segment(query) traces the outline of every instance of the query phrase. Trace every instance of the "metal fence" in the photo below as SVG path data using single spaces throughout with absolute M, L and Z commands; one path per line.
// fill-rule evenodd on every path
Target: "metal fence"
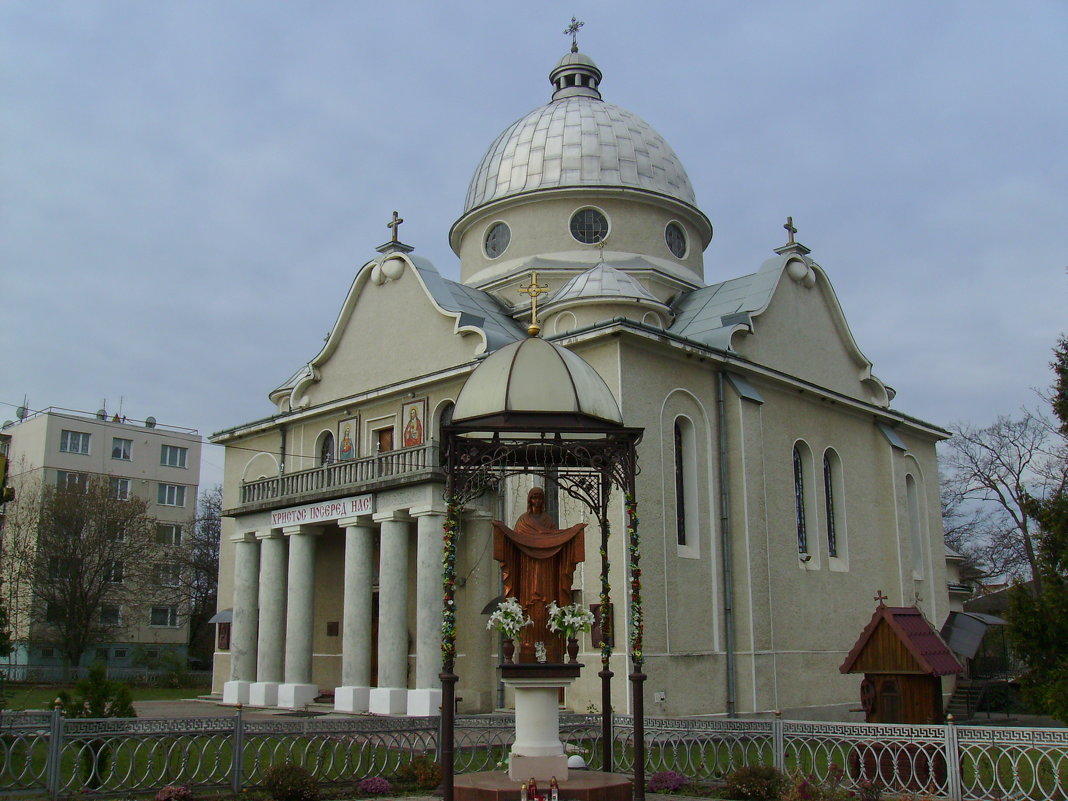
M 200 788 L 239 791 L 260 786 L 267 766 L 289 760 L 306 766 L 325 785 L 351 783 L 368 776 L 394 777 L 415 760 L 436 758 L 438 718 L 282 718 L 246 721 L 239 712 L 224 718 L 67 720 L 58 711 L 0 714 L 0 795 L 46 795 L 53 800 L 89 791 L 103 796 L 152 792 L 166 785 L 191 783 Z M 745 765 L 774 765 L 796 778 L 857 789 L 870 782 L 889 794 L 910 794 L 957 801 L 997 798 L 1060 801 L 1068 796 L 1068 730 L 943 725 L 921 726 L 831 723 L 772 720 L 704 720 L 646 719 L 646 775 L 672 769 L 696 780 L 716 780 Z M 503 768 L 512 739 L 513 719 L 505 715 L 458 718 L 456 730 L 456 771 L 462 773 Z M 566 715 L 561 717 L 561 736 L 567 751 L 583 755 L 591 769 L 602 769 L 600 716 Z M 613 769 L 627 774 L 633 768 L 633 720 L 617 715 L 612 727 Z
M 180 671 L 151 669 L 143 667 L 126 667 L 106 666 L 106 678 L 130 684 L 154 686 L 166 686 L 180 681 L 182 686 L 210 688 L 212 676 L 211 671 L 196 671 L 190 670 Z M 5 682 L 37 684 L 65 684 L 88 678 L 90 668 L 81 666 L 73 667 L 66 667 L 58 665 L 19 665 L 0 665 L 0 674 Z

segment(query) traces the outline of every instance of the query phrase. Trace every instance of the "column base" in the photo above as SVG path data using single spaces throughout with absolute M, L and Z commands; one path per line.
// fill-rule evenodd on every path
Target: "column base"
M 370 689 L 369 700 L 369 713 L 377 715 L 404 716 L 407 711 L 407 690 L 403 688 L 389 688 L 377 687 Z
M 569 780 L 567 758 L 564 754 L 552 756 L 527 756 L 510 753 L 508 777 L 516 782 L 527 782 L 532 776 L 538 783 L 540 790 L 543 785 L 547 791 L 550 780 L 554 777 L 561 783 Z
M 266 707 L 272 707 L 277 705 L 278 701 L 278 694 L 279 682 L 256 682 L 251 684 L 249 692 L 249 699 L 248 703 L 253 706 Z
M 298 683 L 283 683 L 278 686 L 278 708 L 301 709 L 313 702 L 319 693 L 317 685 Z
M 245 705 L 249 704 L 249 697 L 251 682 L 239 680 L 224 682 L 223 691 L 223 703 L 233 705 L 240 704 Z
M 335 688 L 335 700 L 334 707 L 336 712 L 361 713 L 369 712 L 369 702 L 370 688 L 359 686 L 342 686 Z
M 443 692 L 439 689 L 415 689 L 407 691 L 407 717 L 426 717 L 439 715 Z

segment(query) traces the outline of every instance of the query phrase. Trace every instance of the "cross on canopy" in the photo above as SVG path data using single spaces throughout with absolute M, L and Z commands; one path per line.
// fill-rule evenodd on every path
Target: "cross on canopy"
M 532 269 L 530 282 L 528 285 L 519 287 L 517 291 L 522 294 L 528 295 L 531 299 L 531 322 L 527 332 L 532 336 L 536 336 L 540 329 L 537 322 L 537 300 L 539 295 L 550 293 L 550 288 L 546 285 L 538 284 L 537 273 Z

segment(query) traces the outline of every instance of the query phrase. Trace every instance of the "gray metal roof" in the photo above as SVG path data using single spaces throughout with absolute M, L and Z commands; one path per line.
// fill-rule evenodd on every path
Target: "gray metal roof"
M 633 300 L 649 302 L 662 306 L 664 305 L 635 279 L 627 274 L 601 261 L 590 269 L 575 276 L 548 299 L 545 308 L 570 300 L 599 298 L 618 300 Z
M 787 257 L 780 256 L 767 260 L 758 272 L 698 289 L 684 295 L 674 304 L 675 320 L 669 332 L 706 345 L 722 349 L 729 349 L 731 336 L 737 328 L 751 325 L 751 316 L 767 307 Z
M 493 200 L 544 189 L 577 186 L 633 187 L 666 195 L 696 206 L 694 191 L 680 160 L 662 136 L 638 116 L 619 107 L 600 101 L 595 81 L 592 86 L 556 90 L 555 100 L 530 112 L 505 129 L 489 147 L 472 178 L 464 207 L 464 213 Z M 574 62 L 577 71 L 597 69 L 591 60 L 581 54 L 565 56 L 553 73 Z
M 491 294 L 444 278 L 428 259 L 409 254 L 408 256 L 416 267 L 421 278 L 437 304 L 447 311 L 461 313 L 460 325 L 482 328 L 487 338 L 487 352 L 491 352 L 527 336 L 524 329 L 508 315 L 500 303 Z

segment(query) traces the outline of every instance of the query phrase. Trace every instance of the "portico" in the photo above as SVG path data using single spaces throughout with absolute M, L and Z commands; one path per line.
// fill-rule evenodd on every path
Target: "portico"
M 335 709 L 342 712 L 419 716 L 437 715 L 441 700 L 440 679 L 441 563 L 444 510 L 429 486 L 421 493 L 366 493 L 315 504 L 296 506 L 238 518 L 240 534 L 234 535 L 234 583 L 231 674 L 223 689 L 223 702 L 299 709 L 333 689 Z M 340 574 L 341 582 L 323 580 L 323 566 Z M 394 504 L 398 494 L 410 502 L 406 508 Z M 419 504 L 410 503 L 413 495 L 423 495 Z M 414 655 L 414 671 L 408 668 Z

